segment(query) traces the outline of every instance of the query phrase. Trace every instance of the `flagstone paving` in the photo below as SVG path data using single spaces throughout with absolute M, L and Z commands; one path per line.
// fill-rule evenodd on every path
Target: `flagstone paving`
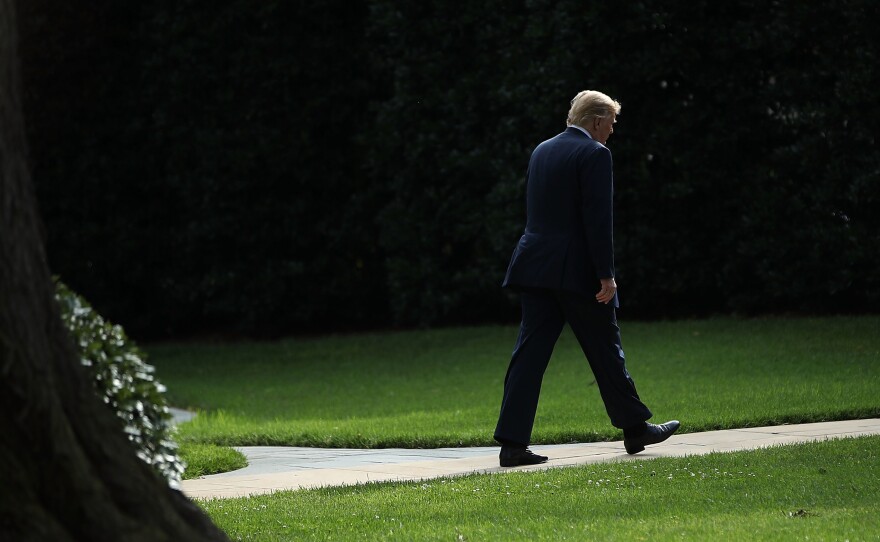
M 498 447 L 419 449 L 332 449 L 293 447 L 237 447 L 248 459 L 249 465 L 245 469 L 183 481 L 181 485 L 185 494 L 193 498 L 225 498 L 270 493 L 274 491 L 359 484 L 386 481 L 411 481 L 471 474 L 550 469 L 597 462 L 643 460 L 660 457 L 676 457 L 756 449 L 770 446 L 858 436 L 880 434 L 880 419 L 857 420 L 736 429 L 675 435 L 663 443 L 648 447 L 644 452 L 631 456 L 625 453 L 622 442 L 608 442 L 531 446 L 532 450 L 550 458 L 546 464 L 511 468 L 498 467 Z

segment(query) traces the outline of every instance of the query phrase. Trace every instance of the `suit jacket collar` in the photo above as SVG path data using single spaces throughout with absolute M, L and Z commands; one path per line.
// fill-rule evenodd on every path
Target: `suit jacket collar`
M 573 125 L 569 125 L 566 129 L 566 132 L 575 134 L 585 136 L 591 140 L 593 140 L 592 136 L 589 135 L 584 129 L 577 127 Z

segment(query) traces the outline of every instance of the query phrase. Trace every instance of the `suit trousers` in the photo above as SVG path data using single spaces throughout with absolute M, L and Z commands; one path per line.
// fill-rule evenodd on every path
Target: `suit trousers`
M 651 417 L 652 413 L 641 401 L 627 369 L 614 306 L 599 303 L 585 295 L 539 288 L 521 292 L 522 320 L 517 340 L 505 379 L 502 405 L 494 436 L 501 443 L 526 445 L 530 442 L 543 376 L 555 345 L 566 322 L 572 329 L 590 365 L 612 425 L 621 429 L 637 426 Z

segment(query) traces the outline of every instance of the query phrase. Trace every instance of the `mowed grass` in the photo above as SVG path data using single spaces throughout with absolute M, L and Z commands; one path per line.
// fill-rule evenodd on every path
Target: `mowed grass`
M 179 446 L 179 453 L 186 463 L 186 467 L 182 476 L 184 480 L 197 478 L 202 476 L 226 472 L 243 468 L 247 465 L 247 459 L 242 453 L 234 449 L 218 445 L 186 442 Z
M 499 407 L 506 368 L 517 333 L 516 326 L 491 326 L 283 340 L 269 343 L 189 344 L 150 345 L 145 348 L 174 405 L 200 411 L 198 418 L 181 426 L 180 441 L 229 445 L 288 445 L 338 447 L 431 447 L 493 444 L 492 435 Z M 644 401 L 652 408 L 656 421 L 680 418 L 683 432 L 750 426 L 878 416 L 880 412 L 880 317 L 717 319 L 652 323 L 628 322 L 623 315 L 620 323 L 628 368 Z M 610 425 L 589 368 L 572 334 L 566 329 L 558 344 L 545 377 L 532 443 L 609 440 L 622 435 Z
M 437 480 L 420 483 L 389 483 L 286 492 L 241 499 L 200 501 L 212 519 L 234 540 L 257 541 L 310 540 L 530 540 L 718 540 L 731 541 L 754 540 L 877 540 L 880 534 L 880 439 L 874 436 L 708 456 L 631 461 L 525 473 L 517 472 Z

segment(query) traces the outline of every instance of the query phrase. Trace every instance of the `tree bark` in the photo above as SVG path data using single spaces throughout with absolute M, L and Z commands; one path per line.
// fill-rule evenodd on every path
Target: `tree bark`
M 201 510 L 139 459 L 122 431 L 121 423 L 96 395 L 77 357 L 56 305 L 27 164 L 23 117 L 21 111 L 14 0 L 0 0 L 0 219 L 0 513 L 0 540 L 177 541 L 228 540 Z

